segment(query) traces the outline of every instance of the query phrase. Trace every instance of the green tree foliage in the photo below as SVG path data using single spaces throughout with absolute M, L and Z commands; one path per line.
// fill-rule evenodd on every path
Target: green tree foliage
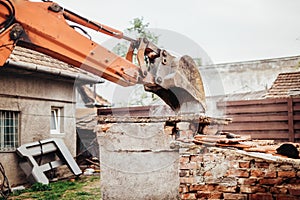
M 146 38 L 151 42 L 155 44 L 159 44 L 158 43 L 159 36 L 148 30 L 146 29 L 148 28 L 150 24 L 144 22 L 144 18 L 142 17 L 138 18 L 134 18 L 130 23 L 131 26 L 124 31 L 126 35 L 132 35 L 136 38 L 134 39 L 142 38 Z M 122 56 L 123 58 L 126 54 L 128 49 L 129 43 L 128 41 L 123 41 L 114 46 L 112 50 L 112 51 L 118 55 Z
M 136 33 L 138 38 L 146 38 L 153 43 L 156 44 L 158 43 L 159 36 L 156 35 L 148 30 L 146 29 L 149 27 L 149 23 L 145 23 L 143 17 L 139 17 L 141 18 L 134 18 L 131 22 L 130 20 L 131 27 L 127 28 L 127 31 L 130 33 Z
M 131 21 L 130 22 L 130 27 L 125 30 L 125 35 L 128 35 L 136 39 L 141 38 L 146 38 L 151 42 L 156 45 L 158 44 L 159 36 L 148 30 L 150 24 L 145 22 L 143 17 L 139 17 L 141 18 L 135 18 Z M 126 105 L 122 103 L 118 106 L 128 106 L 129 103 L 130 106 L 135 105 L 142 105 L 140 106 L 148 105 L 157 100 L 158 96 L 152 93 L 146 92 L 142 89 L 142 85 L 137 85 L 130 95 L 131 96 L 130 100 L 131 101 L 126 103 L 127 105 Z M 128 50 L 129 45 L 130 45 L 128 41 L 123 41 L 119 43 L 111 50 L 115 53 L 120 56 L 125 57 Z M 134 56 L 133 63 L 137 65 L 139 65 L 137 61 Z

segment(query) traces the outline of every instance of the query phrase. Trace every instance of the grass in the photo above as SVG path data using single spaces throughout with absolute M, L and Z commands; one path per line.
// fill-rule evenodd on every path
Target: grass
M 32 199 L 43 200 L 54 200 L 58 199 L 69 200 L 97 200 L 101 199 L 100 186 L 100 176 L 82 176 L 74 181 L 60 181 L 51 183 L 48 185 L 44 185 L 39 183 L 33 184 L 30 188 L 10 195 L 9 200 L 28 200 Z

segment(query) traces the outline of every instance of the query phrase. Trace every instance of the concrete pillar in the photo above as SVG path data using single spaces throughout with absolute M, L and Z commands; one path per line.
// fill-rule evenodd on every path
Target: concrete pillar
M 100 149 L 101 179 L 101 190 L 103 200 L 114 199 L 118 200 L 139 199 L 148 200 L 178 199 L 179 174 L 178 169 L 179 151 L 170 148 L 170 143 L 174 140 L 170 134 L 164 131 L 165 126 L 165 122 L 156 122 L 142 123 L 119 123 L 99 125 L 98 138 Z

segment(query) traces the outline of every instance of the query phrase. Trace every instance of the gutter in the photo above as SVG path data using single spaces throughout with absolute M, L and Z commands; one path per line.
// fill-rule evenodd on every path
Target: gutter
M 80 80 L 80 82 L 85 82 L 83 83 L 91 84 L 104 83 L 104 80 L 100 77 L 91 74 L 90 76 L 82 73 L 72 73 L 68 72 L 58 69 L 44 66 L 40 65 L 33 64 L 29 64 L 17 62 L 10 60 L 8 60 L 6 64 L 16 68 L 19 68 L 35 72 L 43 73 L 52 75 L 57 76 L 59 76 L 76 80 Z M 93 76 L 95 77 L 90 77 Z

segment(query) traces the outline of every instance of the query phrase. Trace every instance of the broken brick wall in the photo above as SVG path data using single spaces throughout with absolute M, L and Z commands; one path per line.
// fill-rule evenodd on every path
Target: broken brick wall
M 300 161 L 295 159 L 273 157 L 258 153 L 256 154 L 246 153 L 248 152 L 232 149 L 225 149 L 213 147 L 197 146 L 180 149 L 180 155 L 179 166 L 180 170 L 179 174 L 180 178 L 180 182 L 179 191 L 181 199 L 250 199 L 265 200 L 300 199 Z

